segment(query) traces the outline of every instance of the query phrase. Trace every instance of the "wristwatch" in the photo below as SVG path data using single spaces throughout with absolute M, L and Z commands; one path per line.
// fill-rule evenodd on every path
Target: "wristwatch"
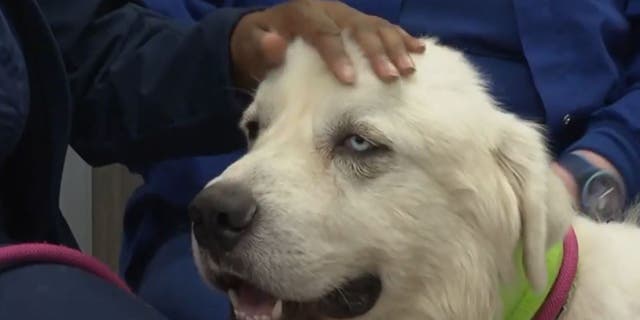
M 562 156 L 558 161 L 560 165 L 571 173 L 575 179 L 578 187 L 578 201 L 582 212 L 586 215 L 598 221 L 606 222 L 615 221 L 623 221 L 624 217 L 623 212 L 626 200 L 626 193 L 623 182 L 614 174 L 606 170 L 596 167 L 580 155 L 572 153 L 569 153 Z

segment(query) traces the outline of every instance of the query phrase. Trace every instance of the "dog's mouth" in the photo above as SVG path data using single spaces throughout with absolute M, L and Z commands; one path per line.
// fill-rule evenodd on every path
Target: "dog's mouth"
M 347 319 L 363 315 L 372 309 L 379 299 L 382 289 L 382 282 L 377 276 L 365 275 L 349 281 L 326 295 L 314 301 L 289 301 L 283 300 L 257 287 L 248 281 L 230 274 L 222 274 L 217 276 L 215 281 L 217 286 L 228 294 L 233 306 L 235 319 L 240 320 L 260 320 L 311 319 L 322 316 L 337 319 Z

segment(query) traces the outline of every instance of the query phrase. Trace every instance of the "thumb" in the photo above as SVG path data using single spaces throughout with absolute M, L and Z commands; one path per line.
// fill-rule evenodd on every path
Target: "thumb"
M 232 55 L 236 56 L 235 81 L 239 86 L 247 88 L 253 88 L 258 84 L 269 70 L 278 66 L 284 61 L 284 57 L 287 45 L 287 40 L 279 34 L 262 27 L 257 27 L 246 33 L 235 41 L 236 45 L 232 47 Z
M 260 33 L 260 47 L 263 53 L 264 65 L 267 70 L 280 66 L 284 62 L 288 41 L 281 35 L 276 32 L 270 31 L 265 31 Z

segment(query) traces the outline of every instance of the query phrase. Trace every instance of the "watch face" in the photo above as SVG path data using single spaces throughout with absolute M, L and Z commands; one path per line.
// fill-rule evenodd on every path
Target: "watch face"
M 598 172 L 591 177 L 584 185 L 583 194 L 582 193 L 583 206 L 587 214 L 595 218 L 600 221 L 608 222 L 613 221 L 620 221 L 624 220 L 623 213 L 625 195 L 621 183 L 613 176 L 606 172 Z

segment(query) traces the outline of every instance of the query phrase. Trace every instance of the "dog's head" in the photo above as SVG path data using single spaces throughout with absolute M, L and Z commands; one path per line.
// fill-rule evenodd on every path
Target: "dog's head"
M 546 284 L 544 252 L 551 243 L 560 240 L 569 220 L 557 211 L 571 212 L 568 199 L 559 182 L 551 175 L 543 138 L 536 127 L 500 110 L 485 90 L 483 82 L 461 54 L 429 41 L 426 54 L 414 57 L 418 71 L 410 77 L 389 85 L 376 79 L 355 47 L 349 43 L 348 49 L 359 73 L 356 86 L 342 86 L 327 72 L 319 56 L 301 41 L 291 44 L 284 67 L 272 72 L 261 85 L 241 124 L 250 144 L 250 151 L 209 184 L 193 201 L 191 212 L 194 223 L 194 248 L 197 265 L 205 278 L 230 294 L 240 319 L 276 319 L 283 311 L 286 319 L 399 319 L 398 314 L 410 319 L 488 319 L 500 301 L 496 289 L 514 270 L 513 252 L 520 243 L 524 249 L 524 263 L 528 278 L 538 289 Z

